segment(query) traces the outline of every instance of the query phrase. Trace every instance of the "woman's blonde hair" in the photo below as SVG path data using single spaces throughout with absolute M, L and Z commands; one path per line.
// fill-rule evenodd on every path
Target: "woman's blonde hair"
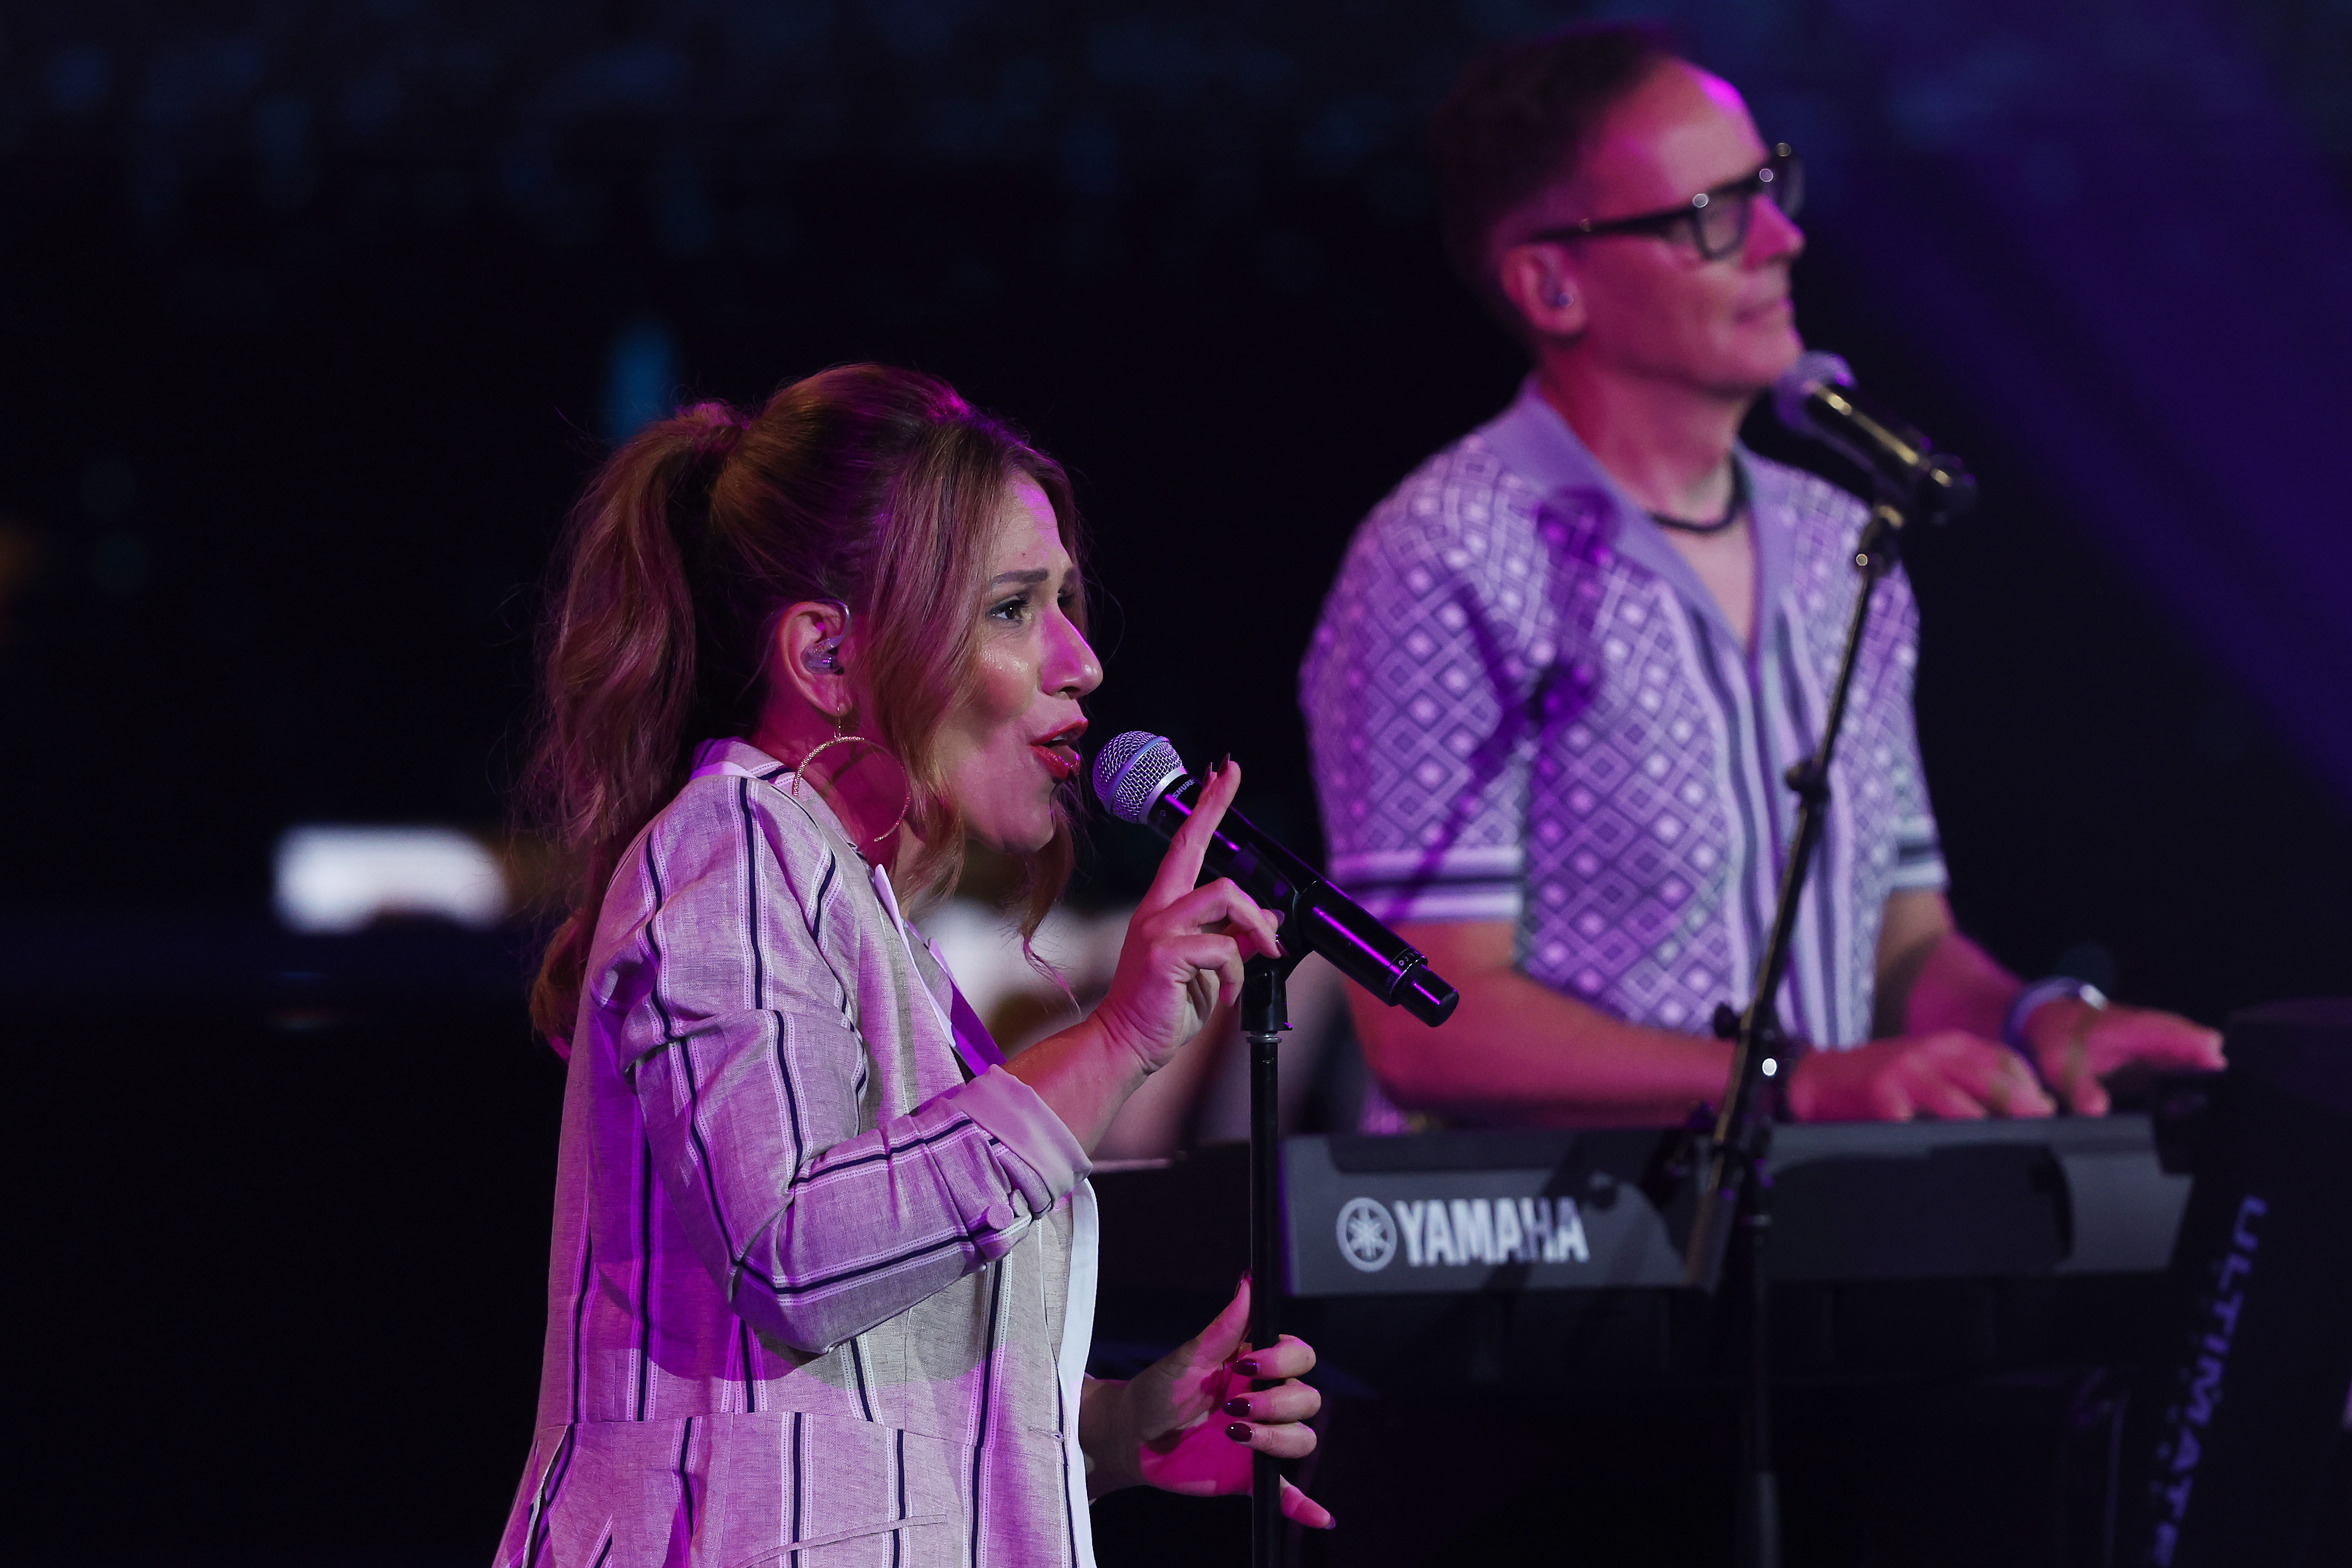
M 1066 471 L 1007 426 L 978 412 L 937 377 L 881 365 L 853 363 L 788 384 L 754 414 L 705 402 L 647 426 L 604 463 L 570 515 L 545 629 L 541 734 L 521 796 L 525 814 L 557 850 L 553 900 L 562 913 L 530 997 L 534 1026 L 552 1038 L 570 1035 L 603 893 L 627 844 L 682 785 L 694 745 L 709 737 L 750 734 L 763 702 L 769 647 L 782 612 L 796 602 L 839 600 L 852 613 L 858 729 L 897 757 L 911 783 L 908 820 L 924 845 L 901 899 L 911 906 L 952 888 L 962 861 L 962 825 L 936 757 L 938 731 L 972 681 L 977 602 L 1008 486 L 1025 478 L 1044 491 L 1074 563 L 1081 552 L 1077 515 Z M 1066 884 L 1073 862 L 1072 789 L 1057 800 L 1053 841 L 1024 859 L 1023 936 L 1031 936 Z

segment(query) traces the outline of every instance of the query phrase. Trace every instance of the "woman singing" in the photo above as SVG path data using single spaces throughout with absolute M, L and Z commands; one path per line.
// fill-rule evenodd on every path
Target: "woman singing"
M 1093 1305 L 1096 1222 L 1088 1156 L 1126 1098 L 1237 990 L 1245 956 L 1276 951 L 1273 920 L 1226 880 L 1194 889 L 1207 836 L 1238 789 L 1236 768 L 1214 774 L 1129 927 L 1110 993 L 1089 1017 L 1006 1062 L 904 911 L 951 886 L 968 837 L 1025 860 L 1032 932 L 1066 879 L 1081 700 L 1102 678 L 1085 632 L 1076 512 L 1062 468 L 929 376 L 852 365 L 797 382 L 751 416 L 707 403 L 647 428 L 607 462 L 575 510 L 551 628 L 537 795 L 573 879 L 570 917 L 553 937 L 533 998 L 535 1022 L 569 1058 L 539 1425 L 498 1562 L 584 1567 L 1091 1563 L 1087 1499 L 1137 1482 L 1200 1494 L 1246 1490 L 1251 1449 L 1294 1457 L 1312 1448 L 1311 1351 L 1295 1340 L 1245 1352 L 1246 1288 L 1203 1334 L 1128 1384 L 1083 1377 Z M 1328 1525 L 1321 1508 L 1286 1489 L 1292 1517 Z

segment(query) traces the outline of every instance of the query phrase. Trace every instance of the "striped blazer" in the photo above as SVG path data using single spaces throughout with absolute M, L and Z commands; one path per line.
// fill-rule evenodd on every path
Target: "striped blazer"
M 1094 1298 L 1094 1213 L 1085 1151 L 1042 1099 L 1009 1074 L 925 942 L 812 790 L 792 797 L 786 770 L 745 742 L 706 745 L 692 777 L 625 855 L 604 897 L 567 1070 L 538 1427 L 497 1560 L 501 1568 L 829 1568 L 848 1564 L 1090 1565 L 1092 1561 L 1076 1416 Z

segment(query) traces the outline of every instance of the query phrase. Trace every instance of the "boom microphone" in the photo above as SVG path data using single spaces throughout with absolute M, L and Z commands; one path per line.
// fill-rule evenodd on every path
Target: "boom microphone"
M 1459 1003 L 1456 990 L 1432 972 L 1421 954 L 1295 856 L 1230 808 L 1224 815 L 1203 858 L 1212 874 L 1228 877 L 1260 906 L 1281 917 L 1279 933 L 1286 948 L 1316 951 L 1347 976 L 1389 1005 L 1401 1006 L 1433 1027 L 1446 1021 Z M 1092 773 L 1093 792 L 1111 815 L 1171 837 L 1195 806 L 1200 788 L 1168 740 L 1138 730 L 1116 736 L 1098 752 Z
M 1941 521 L 1965 514 L 1974 504 L 1977 485 L 1964 464 L 1952 454 L 1936 452 L 1927 437 L 1858 393 L 1850 365 L 1835 353 L 1808 351 L 1773 384 L 1773 403 L 1780 418 L 1792 431 L 1824 442 L 1870 473 L 1884 487 L 1913 506 L 1924 521 Z

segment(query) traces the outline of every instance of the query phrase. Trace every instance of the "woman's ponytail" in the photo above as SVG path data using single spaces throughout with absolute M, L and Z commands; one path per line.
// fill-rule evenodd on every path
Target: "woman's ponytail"
M 556 847 L 564 873 L 551 890 L 564 911 L 531 993 L 532 1023 L 552 1040 L 570 1036 L 601 893 L 627 842 L 681 784 L 698 708 L 698 657 L 709 629 L 698 626 L 695 578 L 702 566 L 711 492 L 742 428 L 742 419 L 723 404 L 703 404 L 646 427 L 604 463 L 572 513 L 557 562 L 557 596 L 544 626 L 544 722 L 525 784 L 527 809 Z

